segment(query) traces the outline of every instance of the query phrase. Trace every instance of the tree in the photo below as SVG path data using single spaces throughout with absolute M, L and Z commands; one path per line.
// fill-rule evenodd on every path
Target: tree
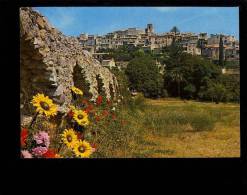
M 219 64 L 220 66 L 224 66 L 224 46 L 223 42 L 222 35 L 220 35 L 219 48 Z
M 157 66 L 151 56 L 143 56 L 141 57 L 137 57 L 130 61 L 125 72 L 127 74 L 130 84 L 130 88 L 136 90 L 140 92 L 143 92 L 145 97 L 157 97 L 161 95 L 162 94 L 163 84 L 163 80 L 162 76 L 159 72 L 159 70 Z
M 220 83 L 213 83 L 213 81 L 208 89 L 209 96 L 211 97 L 214 102 L 215 100 L 216 105 L 217 104 L 221 101 L 222 101 L 226 94 L 226 89 L 224 85 Z
M 221 73 L 220 68 L 214 64 L 207 60 L 199 56 L 193 56 L 189 54 L 184 53 L 180 47 L 174 45 L 170 47 L 166 50 L 169 57 L 164 60 L 165 65 L 166 63 L 164 78 L 164 87 L 168 92 L 171 96 L 190 97 L 196 98 L 200 97 L 199 93 L 203 88 L 207 90 L 207 84 L 209 80 L 216 79 Z
M 135 57 L 142 57 L 146 54 L 145 53 L 143 49 L 139 49 L 135 51 L 134 50 L 133 55 Z
M 226 94 L 226 98 L 225 96 L 224 101 L 230 101 L 239 102 L 240 98 L 240 79 L 239 75 L 225 75 L 221 74 L 219 78 L 217 78 L 217 82 L 218 82 L 224 85 L 227 91 Z
M 175 42 L 176 40 L 176 34 L 180 32 L 180 31 L 175 25 L 170 31 L 170 32 L 174 32 L 175 33 L 175 37 L 174 35 L 172 42 L 172 46 Z
M 177 67 L 175 68 L 169 72 L 171 79 L 177 83 L 177 93 L 179 97 L 181 96 L 180 89 L 181 85 L 180 87 L 180 83 L 185 80 L 184 79 L 184 78 L 180 68 Z
M 193 98 L 194 94 L 196 91 L 196 89 L 194 85 L 190 83 L 189 84 L 185 86 L 183 90 L 185 91 L 185 97 L 190 98 L 188 99 Z
M 175 34 L 181 31 L 175 26 L 170 30 L 170 32 L 174 32 Z

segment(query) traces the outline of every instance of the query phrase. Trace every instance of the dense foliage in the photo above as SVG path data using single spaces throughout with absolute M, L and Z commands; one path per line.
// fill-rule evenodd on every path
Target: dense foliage
M 228 101 L 239 101 L 240 84 L 238 75 L 223 75 L 221 71 L 222 66 L 218 66 L 219 62 L 215 63 L 200 56 L 193 56 L 182 51 L 184 49 L 174 42 L 171 46 L 162 49 L 160 53 L 156 53 L 149 51 L 144 51 L 139 48 L 132 48 L 122 47 L 116 50 L 109 51 L 111 56 L 117 60 L 130 62 L 125 71 L 129 81 L 128 86 L 132 89 L 143 93 L 145 97 L 149 97 L 153 98 L 160 97 L 179 97 L 185 99 L 195 99 L 203 101 L 213 101 L 217 103 L 221 101 L 227 102 Z M 155 61 L 159 61 L 163 65 L 165 70 L 164 75 L 161 75 Z M 228 62 L 227 67 L 230 67 L 232 63 Z M 237 67 L 234 63 L 232 66 Z M 227 62 L 223 63 L 227 65 Z
M 159 72 L 159 70 L 151 56 L 145 56 L 137 57 L 130 61 L 127 67 L 126 72 L 130 82 L 130 88 L 138 91 L 143 92 L 144 96 L 147 97 L 157 97 L 162 94 L 163 80 L 162 76 Z

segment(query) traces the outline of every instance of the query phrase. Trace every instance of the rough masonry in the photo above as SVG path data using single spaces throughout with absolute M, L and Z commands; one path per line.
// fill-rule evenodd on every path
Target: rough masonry
M 33 95 L 41 92 L 53 99 L 56 103 L 60 105 L 60 111 L 65 113 L 68 109 L 68 105 L 71 103 L 72 95 L 70 89 L 73 85 L 82 89 L 91 100 L 95 101 L 98 95 L 103 91 L 107 98 L 116 98 L 118 85 L 116 78 L 108 69 L 101 66 L 100 62 L 93 58 L 90 53 L 84 50 L 83 50 L 76 37 L 69 37 L 64 35 L 59 31 L 50 25 L 44 16 L 31 8 L 27 7 L 24 8 L 20 8 L 20 55 L 21 73 L 20 77 L 21 81 L 21 112 L 25 114 L 30 112 L 30 102 Z

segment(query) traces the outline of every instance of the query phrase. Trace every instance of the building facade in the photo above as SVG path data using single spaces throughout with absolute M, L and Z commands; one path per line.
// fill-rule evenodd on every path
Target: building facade
M 160 34 L 155 33 L 153 24 L 147 24 L 147 27 L 145 29 L 129 28 L 125 30 L 120 30 L 108 33 L 105 35 L 99 36 L 93 35 L 81 34 L 78 39 L 83 47 L 87 50 L 92 53 L 96 53 L 101 50 L 108 49 L 116 49 L 122 46 L 126 46 L 130 48 L 136 47 L 140 47 L 145 51 L 153 51 L 158 52 L 162 49 L 171 45 L 175 41 L 185 50 L 183 51 L 192 55 L 201 55 L 208 58 L 213 59 L 219 59 L 219 48 L 220 34 L 211 34 L 209 37 L 207 33 L 202 32 L 197 34 L 190 32 L 177 32 L 175 35 L 175 32 L 168 32 Z M 224 56 L 225 60 L 239 60 L 239 43 L 234 36 L 227 35 L 223 35 L 222 38 L 224 46 Z

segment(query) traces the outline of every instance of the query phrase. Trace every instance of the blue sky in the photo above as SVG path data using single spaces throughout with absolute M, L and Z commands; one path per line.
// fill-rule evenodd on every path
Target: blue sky
M 177 26 L 182 32 L 206 32 L 210 34 L 213 33 L 222 33 L 236 36 L 234 37 L 239 38 L 239 14 L 238 7 L 163 7 L 36 7 L 37 10 L 43 15 L 47 17 L 50 23 L 66 35 L 77 36 L 82 33 L 95 34 L 101 35 L 116 30 L 125 29 L 129 27 L 145 28 L 147 23 L 152 23 L 154 26 L 155 32 L 160 33 L 169 31 L 173 26 Z

